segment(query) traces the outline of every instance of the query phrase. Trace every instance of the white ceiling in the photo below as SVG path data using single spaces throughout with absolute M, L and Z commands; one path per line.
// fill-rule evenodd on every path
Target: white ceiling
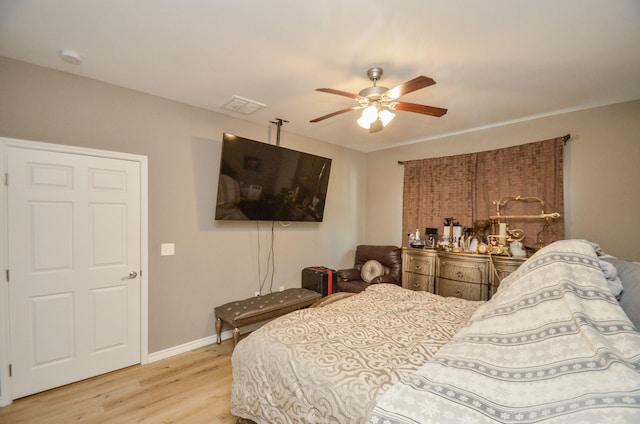
M 244 119 L 266 126 L 276 117 L 289 120 L 282 132 L 297 133 L 365 152 L 536 117 L 640 98 L 640 2 L 636 0 L 546 0 L 526 1 L 504 0 L 366 0 L 325 0 L 313 2 L 290 0 L 0 0 L 0 55 L 88 77 Z M 450 109 L 441 119 L 402 111 L 381 133 L 370 134 L 355 123 L 360 112 L 350 112 L 313 124 L 309 120 L 357 104 L 348 98 L 314 91 L 321 86 L 355 93 L 371 85 L 365 71 L 375 65 L 385 69 L 379 85 L 392 87 L 422 74 L 434 78 L 437 84 L 404 96 L 400 99 Z M 220 109 L 235 94 L 267 105 L 249 116 Z M 84 56 L 80 66 L 63 62 L 57 52 L 63 48 L 75 49 Z

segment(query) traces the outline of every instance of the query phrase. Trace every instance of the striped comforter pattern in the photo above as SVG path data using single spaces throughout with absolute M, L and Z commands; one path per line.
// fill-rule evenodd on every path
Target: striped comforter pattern
M 477 310 L 464 328 L 444 346 L 421 368 L 387 390 L 375 407 L 369 419 L 371 424 L 430 423 L 548 423 L 640 423 L 640 334 L 623 312 L 608 286 L 593 244 L 579 240 L 562 240 L 542 249 L 503 282 L 497 294 Z

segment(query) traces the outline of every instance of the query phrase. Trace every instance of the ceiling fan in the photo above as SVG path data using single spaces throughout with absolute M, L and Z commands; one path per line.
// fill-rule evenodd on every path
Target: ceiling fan
M 447 109 L 395 100 L 401 96 L 429 86 L 435 84 L 434 79 L 424 76 L 420 76 L 390 89 L 375 85 L 383 73 L 383 69 L 378 67 L 368 69 L 367 74 L 373 85 L 362 90 L 357 94 L 329 88 L 318 88 L 317 91 L 349 97 L 357 101 L 358 105 L 333 112 L 311 120 L 312 124 L 334 116 L 351 111 L 363 109 L 362 117 L 358 120 L 358 124 L 372 132 L 381 131 L 395 116 L 390 110 L 404 111 L 439 117 L 447 113 Z

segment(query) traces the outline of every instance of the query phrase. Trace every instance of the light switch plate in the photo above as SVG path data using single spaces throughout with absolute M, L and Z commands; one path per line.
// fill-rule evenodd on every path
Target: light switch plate
M 173 243 L 162 243 L 161 246 L 161 256 L 167 256 L 174 255 L 175 253 L 175 244 Z

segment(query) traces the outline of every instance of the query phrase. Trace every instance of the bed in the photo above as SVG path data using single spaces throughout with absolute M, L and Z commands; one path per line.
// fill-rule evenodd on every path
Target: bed
M 497 294 L 487 302 L 473 302 L 403 289 L 389 284 L 373 285 L 363 292 L 320 308 L 297 311 L 272 321 L 240 342 L 233 353 L 232 414 L 260 424 L 273 423 L 475 423 L 590 422 L 640 423 L 640 334 L 630 319 L 640 308 L 631 298 L 627 315 L 620 305 L 627 294 L 636 292 L 637 274 L 629 273 L 630 283 L 619 280 L 621 264 L 601 253 L 595 244 L 581 240 L 563 240 L 542 249 L 502 282 Z

